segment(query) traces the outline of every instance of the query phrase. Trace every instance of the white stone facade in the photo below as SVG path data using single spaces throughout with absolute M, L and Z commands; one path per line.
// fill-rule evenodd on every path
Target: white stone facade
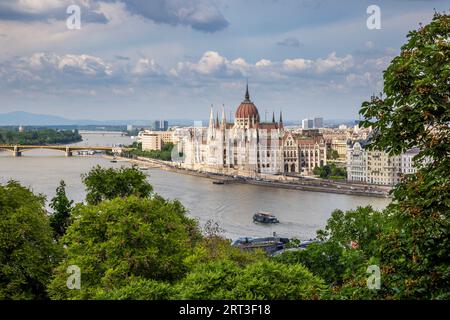
M 347 151 L 347 181 L 362 182 L 372 184 L 393 186 L 399 182 L 403 175 L 415 173 L 416 169 L 414 166 L 412 158 L 419 152 L 414 149 L 397 156 L 389 156 L 385 151 L 367 150 L 366 147 L 366 142 L 358 141 L 349 145 Z

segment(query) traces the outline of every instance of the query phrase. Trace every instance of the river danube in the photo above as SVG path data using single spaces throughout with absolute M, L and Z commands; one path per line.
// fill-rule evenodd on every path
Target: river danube
M 151 169 L 145 172 L 155 191 L 163 197 L 179 200 L 189 211 L 189 215 L 198 219 L 202 227 L 208 219 L 219 223 L 226 236 L 233 239 L 240 236 L 270 236 L 275 232 L 281 236 L 303 239 L 314 238 L 316 230 L 324 227 L 334 209 L 350 210 L 360 206 L 371 205 L 379 210 L 389 203 L 389 199 L 281 189 L 243 184 L 214 185 L 209 179 L 170 172 L 158 169 Z M 88 172 L 95 165 L 110 167 L 130 166 L 127 162 L 112 163 L 99 156 L 74 157 L 66 158 L 62 152 L 46 150 L 25 151 L 22 157 L 15 158 L 8 152 L 0 152 L 0 184 L 13 179 L 31 188 L 34 192 L 45 194 L 49 200 L 53 196 L 61 178 L 66 181 L 68 197 L 78 202 L 83 201 L 85 194 L 84 187 L 81 181 L 81 174 Z M 114 144 L 131 144 L 131 138 L 112 133 L 104 134 L 96 134 L 84 133 L 82 142 L 75 145 L 110 146 Z M 253 224 L 252 215 L 259 210 L 270 211 L 279 218 L 281 224 L 268 226 Z

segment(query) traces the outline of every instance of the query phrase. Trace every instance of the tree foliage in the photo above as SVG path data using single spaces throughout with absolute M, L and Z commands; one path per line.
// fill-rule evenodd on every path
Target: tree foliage
M 5 144 L 39 145 L 58 144 L 64 144 L 82 141 L 82 138 L 78 131 L 79 130 L 57 130 L 45 128 L 24 130 L 24 132 L 18 132 L 17 130 L 7 129 L 0 129 L 0 143 Z
M 82 176 L 82 180 L 86 187 L 86 201 L 90 204 L 98 204 L 104 200 L 110 200 L 119 197 L 123 198 L 132 195 L 139 197 L 147 197 L 151 195 L 153 190 L 152 186 L 147 181 L 147 176 L 136 167 L 116 169 L 112 168 L 103 168 L 99 166 L 95 166 L 89 173 Z
M 373 97 L 371 101 L 363 102 L 360 113 L 366 119 L 360 123 L 365 127 L 372 126 L 376 133 L 373 138 L 373 148 L 389 151 L 393 154 L 397 154 L 410 148 L 417 147 L 421 149 L 419 158 L 429 157 L 439 163 L 448 160 L 450 144 L 449 124 L 450 120 L 449 88 L 450 84 L 450 46 L 449 42 L 450 28 L 450 15 L 436 13 L 431 23 L 409 33 L 407 43 L 402 46 L 400 55 L 394 58 L 384 74 L 384 97 Z
M 54 198 L 53 197 L 50 203 L 50 206 L 54 211 L 50 218 L 50 225 L 55 233 L 56 239 L 64 235 L 66 230 L 70 223 L 70 216 L 73 204 L 73 201 L 68 199 L 65 189 L 66 185 L 62 179 L 59 186 L 56 190 L 56 194 Z
M 360 112 L 365 119 L 360 124 L 365 127 L 373 126 L 373 134 L 369 148 L 388 151 L 392 156 L 414 147 L 420 148 L 419 155 L 414 159 L 418 174 L 407 175 L 393 190 L 393 201 L 382 213 L 369 207 L 344 212 L 335 211 L 329 220 L 326 229 L 317 233 L 320 238 L 327 241 L 327 246 L 313 246 L 298 254 L 298 260 L 311 268 L 312 272 L 320 275 L 330 283 L 336 285 L 333 289 L 333 298 L 358 299 L 378 298 L 391 299 L 448 299 L 450 283 L 449 239 L 450 221 L 450 172 L 449 137 L 450 107 L 449 103 L 450 59 L 449 43 L 450 31 L 450 15 L 436 13 L 431 23 L 409 33 L 407 43 L 402 47 L 400 55 L 394 59 L 384 74 L 384 94 L 363 103 Z M 379 265 L 381 272 L 381 290 L 368 290 L 366 268 L 372 264 Z M 317 252 L 329 256 L 328 245 L 341 247 L 335 252 L 339 257 L 331 256 L 336 270 L 345 270 L 334 274 L 320 267 L 321 258 Z
M 159 281 L 173 281 L 183 276 L 187 270 L 184 260 L 192 251 L 194 246 L 200 235 L 195 221 L 185 216 L 185 208 L 177 201 L 167 201 L 157 195 L 151 199 L 131 196 L 126 198 L 119 198 L 109 201 L 104 201 L 97 205 L 78 205 L 72 213 L 73 222 L 62 239 L 62 243 L 66 245 L 65 258 L 57 269 L 50 288 L 51 296 L 56 299 L 73 298 L 95 298 L 98 291 L 106 292 L 126 286 L 130 277 Z M 67 274 L 66 270 L 69 265 L 77 265 L 81 270 L 81 290 L 67 290 L 66 285 Z
M 441 298 L 449 296 L 450 278 L 449 248 L 450 210 L 450 105 L 449 101 L 450 75 L 450 15 L 443 13 L 435 13 L 432 22 L 408 33 L 408 41 L 401 49 L 400 55 L 394 59 L 384 74 L 384 97 L 375 97 L 362 105 L 361 113 L 364 117 L 363 126 L 372 126 L 375 131 L 372 142 L 372 148 L 386 150 L 395 155 L 413 147 L 418 147 L 420 152 L 415 158 L 415 164 L 419 169 L 417 174 L 407 176 L 393 191 L 394 199 L 387 211 L 392 217 L 393 225 L 391 231 L 380 236 L 380 255 L 384 268 L 385 277 L 390 281 L 390 288 L 385 291 L 387 296 L 407 298 Z
M 308 299 L 318 299 L 325 289 L 325 285 L 321 279 L 311 274 L 306 268 L 299 264 L 293 265 L 284 264 L 271 261 L 266 258 L 262 258 L 257 262 L 248 264 L 244 267 L 239 266 L 237 263 L 229 260 L 214 260 L 208 263 L 199 265 L 180 282 L 176 288 L 179 293 L 175 298 L 188 299 L 233 299 L 256 300 L 268 299 L 272 300 L 281 299 L 287 300 Z
M 59 249 L 53 241 L 51 229 L 44 205 L 45 198 L 39 195 L 37 196 L 16 182 L 11 181 L 4 185 L 0 185 L 0 299 L 43 299 L 47 298 L 46 288 L 51 276 L 53 265 L 57 263 L 60 255 Z
M 167 161 L 171 161 L 172 156 L 171 155 L 172 149 L 174 148 L 174 144 L 169 142 L 170 143 L 164 143 L 161 149 L 162 150 L 142 150 L 142 143 L 138 143 L 136 142 L 131 146 L 135 149 L 131 151 L 132 155 L 143 157 L 162 160 Z
M 104 290 L 98 290 L 93 299 L 106 300 L 169 300 L 176 294 L 174 291 L 174 286 L 169 283 L 137 277 L 132 277 L 128 279 L 127 284 L 111 290 L 106 291 Z
M 337 167 L 336 164 L 328 164 L 330 165 L 326 165 L 319 167 L 315 167 L 313 171 L 314 174 L 320 176 L 320 178 L 327 179 L 345 179 L 347 175 L 346 169 L 344 168 Z

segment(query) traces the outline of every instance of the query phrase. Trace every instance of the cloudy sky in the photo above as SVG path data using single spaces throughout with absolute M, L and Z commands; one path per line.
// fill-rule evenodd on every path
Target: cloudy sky
M 234 111 L 244 95 L 245 82 L 248 77 L 251 97 L 263 116 L 265 112 L 282 110 L 286 119 L 297 120 L 307 117 L 320 116 L 327 118 L 355 118 L 362 101 L 382 89 L 382 72 L 404 43 L 408 31 L 430 21 L 434 10 L 449 10 L 447 1 L 419 0 L 375 1 L 355 0 L 101 0 L 0 0 L 0 112 L 22 111 L 63 116 L 74 119 L 149 119 L 156 118 L 179 119 L 206 119 L 211 104 L 218 108 L 224 103 L 228 113 Z M 67 7 L 75 3 L 81 8 L 81 28 L 73 30 L 66 27 Z M 377 4 L 381 10 L 381 30 L 369 30 L 365 21 L 369 18 L 367 6 Z

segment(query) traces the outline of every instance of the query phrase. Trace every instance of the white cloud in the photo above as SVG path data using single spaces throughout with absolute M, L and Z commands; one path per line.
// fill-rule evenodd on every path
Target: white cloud
M 34 85 L 37 89 L 41 88 L 58 87 L 62 93 L 65 89 L 96 90 L 100 92 L 106 88 L 119 97 L 135 93 L 128 88 L 133 87 L 137 89 L 149 86 L 147 82 L 165 78 L 161 85 L 172 82 L 182 86 L 203 88 L 215 82 L 222 86 L 232 82 L 237 83 L 247 76 L 255 84 L 275 83 L 280 86 L 323 87 L 340 90 L 345 87 L 365 87 L 378 88 L 381 78 L 381 70 L 388 62 L 391 57 L 383 57 L 355 62 L 351 55 L 338 56 L 335 52 L 330 53 L 327 57 L 315 59 L 297 58 L 274 61 L 263 58 L 252 64 L 241 57 L 230 59 L 215 51 L 206 51 L 197 62 L 186 61 L 177 63 L 174 68 L 164 69 L 155 59 L 147 57 L 122 59 L 112 58 L 108 60 L 97 56 L 81 54 L 34 53 L 30 55 L 12 59 L 0 64 L 0 83 L 11 88 Z
M 331 52 L 328 57 L 324 58 L 319 58 L 315 60 L 301 58 L 291 59 L 285 59 L 283 62 L 283 68 L 286 72 L 291 73 L 304 73 L 308 72 L 313 71 L 317 74 L 332 73 L 346 72 L 354 66 L 354 62 L 353 57 L 349 54 L 343 57 L 338 57 L 335 52 Z
M 283 61 L 283 67 L 285 71 L 290 72 L 301 72 L 307 70 L 311 68 L 313 64 L 313 61 L 311 60 L 300 58 L 296 58 L 298 59 L 287 59 Z
M 40 52 L 24 57 L 18 57 L 0 64 L 0 83 L 19 86 L 28 85 L 33 85 L 38 89 L 42 87 L 45 90 L 49 90 L 53 87 L 63 88 L 69 86 L 77 84 L 78 85 L 89 86 L 94 82 L 103 83 L 108 79 L 112 79 L 115 75 L 115 67 L 110 63 L 101 58 L 89 55 L 76 55 L 72 54 L 58 55 L 54 53 L 44 53 Z
M 269 60 L 266 59 L 262 59 L 257 62 L 256 62 L 255 66 L 258 68 L 262 68 L 271 66 L 272 64 L 273 63 Z
M 154 59 L 145 58 L 141 58 L 132 69 L 131 72 L 132 74 L 140 76 L 148 76 L 161 75 L 164 73 L 163 72 L 162 68 L 158 65 Z
M 185 62 L 181 62 L 177 64 L 176 68 L 171 70 L 171 74 L 176 76 L 197 74 L 207 76 L 211 75 L 220 76 L 227 74 L 232 68 L 230 68 L 231 64 L 228 59 L 222 56 L 217 52 L 213 51 L 206 51 L 197 63 Z M 243 62 L 241 61 L 236 63 L 238 64 Z
M 331 72 L 344 72 L 348 70 L 354 66 L 354 61 L 352 55 L 349 54 L 341 58 L 337 57 L 335 52 L 332 52 L 327 58 L 323 59 L 317 59 L 315 63 L 316 72 L 320 74 L 320 73 Z
M 93 76 L 102 75 L 111 76 L 113 72 L 112 69 L 112 65 L 106 62 L 100 58 L 88 55 L 65 55 L 57 57 L 58 64 L 57 66 L 60 71 L 65 72 L 69 71 L 83 73 L 81 74 Z

